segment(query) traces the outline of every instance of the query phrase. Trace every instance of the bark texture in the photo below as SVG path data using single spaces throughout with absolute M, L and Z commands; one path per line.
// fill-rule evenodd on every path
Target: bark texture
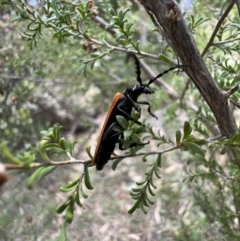
M 185 71 L 198 89 L 202 96 L 204 98 L 211 109 L 215 117 L 221 134 L 229 138 L 235 134 L 238 130 L 236 125 L 234 116 L 230 110 L 228 103 L 228 95 L 218 87 L 205 65 L 191 33 L 187 26 L 177 3 L 172 0 L 138 0 L 144 7 L 148 13 L 156 27 L 157 27 L 161 34 L 165 36 L 168 42 L 180 59 L 182 64 L 190 66 L 192 68 L 186 68 Z

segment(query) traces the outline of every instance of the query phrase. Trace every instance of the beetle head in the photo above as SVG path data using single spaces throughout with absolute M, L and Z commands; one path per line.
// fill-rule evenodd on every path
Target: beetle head
M 147 84 L 143 84 L 141 85 L 137 85 L 128 87 L 124 90 L 124 94 L 128 94 L 134 101 L 136 101 L 138 97 L 142 94 L 153 94 L 154 92 Z
M 140 89 L 138 90 L 140 93 L 141 94 L 153 94 L 154 92 L 149 86 L 148 84 L 143 84 L 137 87 Z

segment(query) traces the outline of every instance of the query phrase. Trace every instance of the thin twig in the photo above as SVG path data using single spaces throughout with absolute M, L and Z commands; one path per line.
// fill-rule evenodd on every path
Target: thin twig
M 79 164 L 88 165 L 92 163 L 92 160 L 88 160 L 84 161 L 82 160 L 78 160 L 74 158 L 69 159 L 71 160 L 63 161 L 54 161 L 43 163 L 33 163 L 29 165 L 13 164 L 7 164 L 3 163 L 4 167 L 5 165 L 6 170 L 13 170 L 26 169 L 30 169 L 42 167 L 53 166 L 58 166 L 75 164 Z M 147 154 L 148 155 L 157 155 L 172 151 L 178 149 L 179 149 L 183 146 L 179 145 L 175 145 L 177 146 L 174 146 L 158 152 L 144 152 L 133 155 L 131 154 L 124 155 L 120 155 L 115 157 L 112 157 L 108 160 L 113 160 L 125 158 L 130 157 L 142 156 Z
M 240 103 L 238 102 L 233 101 L 235 100 L 230 99 L 230 102 L 235 106 L 240 109 Z
M 180 97 L 180 105 L 183 106 L 183 100 L 186 93 L 189 88 L 189 86 L 191 81 L 188 77 L 188 79 L 186 83 L 184 88 Z
M 240 39 L 240 37 L 238 37 L 233 39 L 222 41 L 212 43 L 212 46 L 217 46 L 229 43 L 236 42 L 234 41 L 239 41 Z
M 235 92 L 239 89 L 239 87 L 240 81 L 236 83 L 233 87 L 228 90 L 225 94 L 226 99 L 227 99 Z
M 82 160 L 78 160 L 74 158 L 69 154 L 70 158 L 70 160 L 64 161 L 54 161 L 43 163 L 33 163 L 29 165 L 13 164 L 9 164 L 3 163 L 3 164 L 7 171 L 8 170 L 9 170 L 30 169 L 42 167 L 53 166 L 58 166 L 75 164 L 79 164 L 88 165 L 92 163 L 92 160 L 88 160 L 84 161 Z M 184 143 L 177 145 L 175 145 L 165 149 L 161 151 L 143 152 L 135 154 L 120 155 L 113 157 L 112 157 L 108 160 L 114 160 L 126 158 L 133 157 L 148 155 L 159 155 L 176 150 L 182 148 L 184 145 Z M 209 138 L 206 140 L 206 143 L 209 143 L 217 140 L 221 138 L 223 136 L 219 136 L 215 137 Z
M 208 138 L 207 141 L 209 143 L 216 141 L 223 137 L 222 135 L 216 135 L 218 136 Z
M 239 17 L 240 15 L 240 0 L 236 0 L 236 4 L 238 9 Z
M 232 8 L 235 2 L 234 0 L 229 4 L 229 5 L 225 12 L 222 14 L 213 32 L 209 41 L 206 46 L 201 55 L 203 57 L 211 46 L 217 46 L 223 44 L 229 43 L 232 42 L 237 41 L 240 39 L 238 38 L 234 39 L 225 41 L 217 42 L 213 42 L 216 35 L 222 23 L 227 16 L 230 11 Z M 187 82 L 183 91 L 180 98 L 180 103 L 181 103 L 184 97 L 186 92 L 189 87 L 190 82 L 190 78 Z
M 148 57 L 150 58 L 159 60 L 159 59 L 158 55 L 151 54 L 144 52 L 140 52 L 131 50 L 127 50 L 127 49 L 111 45 L 105 41 L 100 41 L 96 39 L 92 38 L 89 38 L 89 41 L 96 44 L 101 46 L 106 47 L 114 51 L 124 52 L 127 53 L 131 52 L 135 54 L 139 54 L 144 57 Z M 85 37 L 81 34 L 79 32 L 75 33 L 74 32 L 67 29 L 65 29 L 61 31 L 63 31 L 76 38 L 85 39 Z M 54 29 L 60 31 L 61 29 L 62 28 L 58 27 L 52 23 L 47 23 Z
M 54 166 L 58 166 L 74 164 L 90 164 L 91 162 L 91 160 L 85 161 L 74 159 L 70 159 L 72 160 L 62 161 L 54 161 L 43 163 L 33 163 L 29 165 L 19 164 L 7 164 L 3 163 L 4 167 L 5 165 L 6 170 L 10 170 L 25 169 L 30 169 L 42 167 Z
M 109 53 L 106 52 L 104 53 L 100 56 L 98 56 L 94 58 L 86 60 L 82 62 L 83 64 L 87 64 L 91 62 L 96 61 L 98 59 L 103 57 Z
M 236 182 L 240 182 L 240 180 L 235 179 L 230 177 L 225 174 L 222 173 L 217 170 L 213 171 L 220 177 L 224 177 L 229 180 Z
M 229 5 L 225 11 L 222 15 L 217 24 L 215 27 L 215 28 L 211 36 L 209 41 L 206 46 L 201 55 L 202 55 L 202 57 L 206 54 L 208 50 L 213 44 L 214 39 L 217 34 L 218 31 L 223 22 L 228 15 L 231 10 L 233 7 L 235 3 L 235 0 L 232 0 Z
M 105 21 L 105 20 L 98 16 L 92 15 L 92 17 L 91 17 L 93 21 L 99 25 L 99 27 L 101 27 L 103 29 L 107 32 L 108 32 L 112 35 L 114 35 L 118 33 L 114 30 L 116 29 L 110 28 L 106 28 L 106 27 L 108 24 L 109 23 Z

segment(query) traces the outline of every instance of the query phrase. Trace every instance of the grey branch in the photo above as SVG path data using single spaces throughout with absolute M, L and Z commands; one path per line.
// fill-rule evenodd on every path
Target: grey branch
M 212 111 L 215 117 L 221 134 L 229 138 L 235 134 L 238 130 L 233 114 L 230 109 L 224 93 L 218 86 L 207 69 L 193 37 L 182 15 L 178 5 L 174 0 L 138 0 L 145 8 L 148 13 L 151 12 L 155 19 L 159 24 L 164 32 L 164 35 L 167 36 L 167 40 L 184 65 L 188 65 L 192 68 L 186 68 L 186 72 Z M 214 32 L 212 35 L 214 39 Z

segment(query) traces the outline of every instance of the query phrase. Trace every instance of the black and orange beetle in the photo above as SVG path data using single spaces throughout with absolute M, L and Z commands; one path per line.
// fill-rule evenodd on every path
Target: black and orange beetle
M 138 125 L 142 125 L 142 123 L 136 120 L 131 117 L 132 108 L 133 108 L 140 113 L 141 111 L 140 107 L 136 104 L 144 105 L 148 105 L 148 112 L 152 117 L 158 118 L 151 112 L 150 105 L 147 101 L 137 101 L 138 97 L 142 94 L 152 94 L 155 92 L 148 86 L 151 84 L 158 78 L 170 71 L 177 68 L 181 67 L 183 66 L 176 66 L 169 69 L 158 75 L 154 78 L 149 80 L 147 84 L 142 84 L 140 65 L 138 58 L 133 54 L 129 54 L 128 57 L 133 57 L 135 61 L 137 78 L 139 85 L 132 86 L 128 87 L 121 93 L 119 92 L 114 95 L 113 99 L 102 128 L 93 159 L 93 165 L 96 165 L 96 170 L 102 170 L 104 166 L 109 160 L 115 148 L 115 146 L 119 139 L 123 134 L 122 132 L 115 131 L 115 126 L 120 126 L 116 119 L 116 116 L 119 115 L 123 116 L 127 121 L 131 120 L 138 124 Z M 122 146 L 119 142 L 119 149 L 123 150 Z

